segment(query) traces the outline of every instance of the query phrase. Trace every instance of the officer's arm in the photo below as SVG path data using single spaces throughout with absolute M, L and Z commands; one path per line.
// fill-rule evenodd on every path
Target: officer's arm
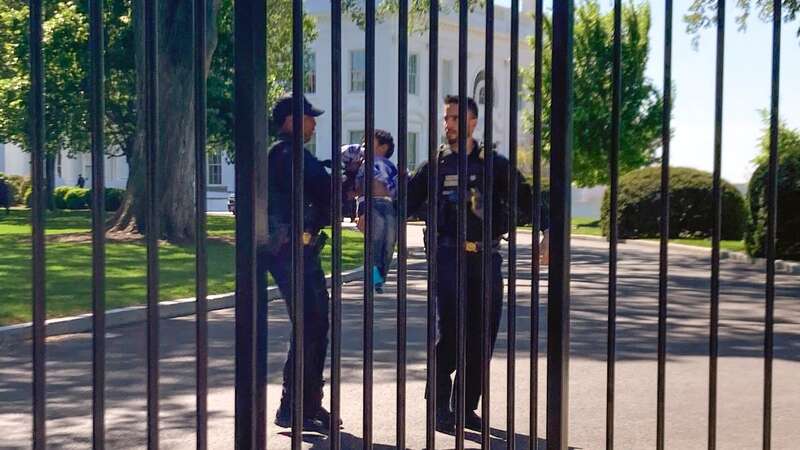
M 533 195 L 531 187 L 519 170 L 517 170 L 518 211 L 520 212 L 518 224 L 521 225 L 533 222 Z M 540 260 L 541 264 L 545 265 L 549 264 L 549 219 L 550 217 L 548 204 L 545 196 L 542 196 L 540 204 L 538 205 L 540 213 L 540 224 L 539 228 L 543 234 L 543 239 L 540 246 Z
M 408 215 L 419 215 L 420 211 L 427 200 L 428 193 L 427 189 L 428 185 L 428 164 L 427 161 L 421 164 L 409 178 L 407 189 L 407 209 Z
M 320 211 L 326 212 L 319 217 L 329 217 L 329 213 L 331 206 L 331 178 L 323 165 L 317 158 L 306 152 L 306 156 L 304 159 L 304 196 Z M 323 223 L 322 226 L 329 224 Z

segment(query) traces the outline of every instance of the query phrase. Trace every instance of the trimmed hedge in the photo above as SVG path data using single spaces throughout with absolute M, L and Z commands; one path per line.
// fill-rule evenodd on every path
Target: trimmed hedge
M 70 188 L 66 193 L 64 197 L 64 201 L 66 209 L 72 209 L 70 210 L 81 209 L 87 209 L 89 201 L 89 189 L 81 188 Z
M 69 191 L 73 189 L 72 187 L 68 186 L 59 186 L 54 189 L 53 193 L 55 208 L 60 209 L 67 209 L 66 201 L 65 199 L 66 195 Z
M 121 205 L 125 194 L 125 190 L 121 189 L 113 188 L 105 188 L 105 211 L 116 211 Z M 90 190 L 87 197 L 87 206 L 91 208 L 92 191 Z
M 6 209 L 10 207 L 13 201 L 14 195 L 13 187 L 10 182 L 6 180 L 2 173 L 0 173 L 0 208 L 4 208 Z
M 25 194 L 31 189 L 30 178 L 17 175 L 9 175 L 0 173 L 0 174 L 6 181 L 11 188 L 12 192 L 12 198 L 11 205 L 21 205 L 25 204 Z
M 776 257 L 780 259 L 800 260 L 800 151 L 785 151 L 779 159 L 776 243 Z M 748 197 L 750 218 L 747 229 L 745 240 L 746 251 L 752 256 L 764 258 L 767 229 L 767 199 L 768 163 L 762 163 L 757 167 L 752 176 L 748 188 Z
M 713 228 L 712 189 L 713 178 L 710 173 L 694 169 L 676 167 L 670 169 L 670 238 L 702 238 L 710 236 Z M 660 236 L 661 180 L 661 167 L 648 167 L 631 172 L 619 178 L 619 238 L 652 238 Z M 732 184 L 722 181 L 722 240 L 741 240 L 744 234 L 747 218 L 744 197 Z M 603 200 L 601 221 L 603 233 L 607 237 L 609 229 L 609 192 L 607 189 Z

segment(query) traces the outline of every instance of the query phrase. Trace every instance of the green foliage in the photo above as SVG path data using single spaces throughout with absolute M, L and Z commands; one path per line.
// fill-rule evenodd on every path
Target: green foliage
M 13 194 L 12 205 L 20 205 L 25 203 L 25 193 L 31 189 L 30 178 L 17 175 L 3 175 L 12 188 Z
M 779 154 L 778 187 L 776 242 L 777 258 L 800 260 L 800 130 L 790 129 L 784 125 L 779 128 L 778 150 Z M 767 191 L 769 164 L 769 130 L 765 129 L 762 145 L 762 153 L 756 160 L 758 165 L 752 176 L 748 187 L 749 221 L 745 239 L 746 249 L 751 256 L 765 257 L 765 247 L 767 232 Z
M 712 174 L 693 168 L 670 168 L 670 239 L 683 238 L 701 238 L 710 236 L 713 229 L 712 188 Z M 648 167 L 620 176 L 618 205 L 619 211 L 619 234 L 621 238 L 652 238 L 660 236 L 661 180 L 661 167 Z M 722 187 L 722 240 L 742 240 L 746 222 L 746 214 L 744 198 L 735 186 L 723 180 Z M 601 221 L 604 235 L 608 235 L 610 214 L 609 193 L 607 190 L 602 204 Z
M 693 0 L 684 19 L 687 25 L 687 31 L 694 36 L 695 45 L 698 41 L 700 30 L 715 25 L 718 0 Z M 765 22 L 771 22 L 773 14 L 773 0 L 736 0 L 740 13 L 736 19 L 740 30 L 746 30 L 747 21 L 755 8 L 760 19 Z M 782 0 L 782 8 L 785 22 L 795 21 L 800 11 L 800 0 Z M 800 38 L 800 26 L 796 33 Z
M 81 188 L 74 187 L 69 189 L 64 196 L 64 200 L 66 209 L 76 210 L 74 209 L 84 209 L 88 207 L 89 193 L 89 189 Z
M 602 13 L 598 0 L 588 0 L 575 7 L 574 40 L 574 53 L 573 176 L 577 185 L 583 187 L 606 184 L 608 180 L 608 155 L 611 147 L 612 59 L 613 13 Z M 656 162 L 656 150 L 660 145 L 662 97 L 655 85 L 645 75 L 649 49 L 650 9 L 647 4 L 637 5 L 630 4 L 623 7 L 622 60 L 622 88 L 620 172 L 625 173 Z M 542 139 L 545 159 L 549 158 L 551 91 L 550 74 L 552 65 L 551 48 L 552 27 L 549 18 L 545 17 L 545 36 L 543 44 L 543 108 Z M 523 70 L 522 79 L 525 99 L 532 102 L 534 89 L 533 67 Z M 533 132 L 533 116 L 529 110 L 523 113 L 523 125 L 527 132 Z M 534 42 L 531 37 L 528 44 L 533 48 Z
M 10 208 L 14 195 L 13 188 L 10 183 L 7 181 L 2 173 L 0 173 L 0 208 Z
M 107 187 L 104 191 L 105 196 L 104 200 L 105 204 L 105 211 L 116 211 L 121 205 L 125 194 L 125 190 L 116 188 L 111 188 Z M 92 208 L 92 201 L 93 191 L 89 190 L 86 195 L 86 199 L 87 207 Z
M 211 64 L 211 69 L 208 79 L 208 136 L 210 148 L 226 150 L 229 158 L 233 161 L 234 101 L 233 76 L 234 56 L 233 14 L 233 1 L 223 0 L 219 12 L 218 22 L 219 36 L 218 46 Z M 274 101 L 286 92 L 291 91 L 292 69 L 292 4 L 290 0 L 276 0 L 268 5 L 267 80 L 267 102 L 269 111 Z M 304 19 L 303 37 L 306 48 L 317 36 L 314 18 L 306 15 Z
M 89 61 L 88 54 L 88 3 L 71 0 L 44 0 L 45 117 L 47 152 L 54 153 L 63 149 L 71 153 L 90 151 L 88 88 Z M 107 153 L 117 155 L 130 151 L 136 131 L 136 72 L 132 0 L 110 0 L 105 4 L 106 128 Z M 29 151 L 27 101 L 29 81 L 27 26 L 28 15 L 27 2 L 20 0 L 0 0 L 0 79 L 0 142 L 14 142 Z M 208 131 L 210 148 L 233 151 L 233 0 L 222 0 L 218 15 L 210 19 L 216 21 L 219 34 L 218 48 L 211 60 L 211 68 L 208 79 Z M 291 13 L 291 0 L 275 0 L 268 7 L 268 78 L 267 99 L 270 103 L 290 87 L 291 73 Z M 313 18 L 307 15 L 304 19 L 304 41 L 308 45 L 316 36 Z
M 45 150 L 51 155 L 65 148 L 69 153 L 89 151 L 89 98 L 87 78 L 89 69 L 88 46 L 88 3 L 71 0 L 44 0 L 43 44 L 45 81 L 45 115 L 46 127 Z M 4 62 L 0 72 L 0 142 L 15 142 L 29 151 L 28 132 L 29 52 L 27 36 L 28 3 L 18 0 L 0 0 L 0 59 Z M 134 103 L 135 81 L 132 33 L 130 22 L 130 0 L 114 0 L 107 3 L 105 16 L 106 36 L 106 139 L 109 150 L 123 146 L 135 131 L 135 110 Z
M 69 186 L 59 186 L 54 189 L 53 194 L 54 204 L 56 209 L 67 209 L 66 200 L 65 198 L 67 193 L 73 188 Z
M 31 187 L 28 187 L 24 192 L 22 197 L 24 205 L 28 207 L 32 207 L 32 203 L 33 191 Z

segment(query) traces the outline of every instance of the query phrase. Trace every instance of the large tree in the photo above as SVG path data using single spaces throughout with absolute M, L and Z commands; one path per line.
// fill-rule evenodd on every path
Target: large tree
M 190 0 L 163 0 L 159 2 L 160 60 L 160 169 L 158 195 L 162 207 L 159 212 L 161 225 L 160 236 L 175 242 L 193 239 L 193 189 L 194 159 L 193 142 L 192 13 Z M 108 154 L 126 157 L 130 170 L 126 199 L 113 220 L 113 229 L 144 233 L 144 209 L 143 96 L 143 28 L 140 20 L 143 2 L 132 0 L 111 0 L 106 3 L 106 129 Z M 88 114 L 88 13 L 85 2 L 45 0 L 44 49 L 46 82 L 45 87 L 47 150 L 51 155 L 63 150 L 72 154 L 89 151 Z M 18 143 L 27 151 L 28 127 L 27 98 L 29 87 L 27 25 L 28 9 L 25 0 L 0 0 L 0 58 L 5 62 L 0 67 L 0 141 Z M 208 88 L 209 151 L 224 151 L 232 158 L 233 87 L 233 0 L 208 0 Z M 291 1 L 277 0 L 270 3 L 268 11 L 268 102 L 290 86 L 291 72 L 291 13 Z M 303 36 L 306 44 L 315 37 L 313 19 L 306 17 Z
M 580 186 L 593 186 L 608 183 L 608 157 L 611 147 L 612 62 L 613 12 L 603 13 L 597 0 L 588 0 L 575 8 L 573 62 L 574 66 L 573 163 L 574 182 Z M 649 49 L 650 7 L 646 4 L 638 5 L 630 4 L 622 8 L 622 89 L 620 171 L 624 173 L 652 163 L 657 159 L 656 151 L 660 144 L 662 97 L 658 90 L 645 75 Z M 542 139 L 545 157 L 549 157 L 550 115 L 551 90 L 550 75 L 552 64 L 551 42 L 552 28 L 550 20 L 546 16 L 543 49 L 543 128 Z M 528 101 L 533 100 L 533 67 L 523 70 L 523 94 Z M 528 132 L 532 132 L 533 117 L 529 110 L 523 113 L 523 125 Z M 529 42 L 533 49 L 533 37 Z

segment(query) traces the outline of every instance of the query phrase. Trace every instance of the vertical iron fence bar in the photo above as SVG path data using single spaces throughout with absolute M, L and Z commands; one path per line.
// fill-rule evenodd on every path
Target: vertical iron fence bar
M 332 241 L 331 331 L 331 426 L 330 437 L 332 450 L 339 450 L 341 446 L 341 440 L 339 422 L 341 415 L 341 332 L 342 266 L 341 262 L 342 252 L 342 210 L 341 149 L 342 101 L 341 92 L 342 84 L 341 69 L 342 52 L 341 39 L 341 0 L 332 0 L 331 5 L 332 40 L 331 45 L 332 71 L 331 75 L 332 103 L 331 119 L 332 153 L 332 182 L 333 186 Z
M 717 406 L 718 350 L 720 271 L 720 247 L 722 220 L 721 174 L 722 138 L 723 94 L 725 19 L 725 0 L 718 0 L 717 5 L 717 38 L 715 102 L 714 151 L 714 171 L 713 175 L 712 200 L 714 215 L 712 238 L 710 302 L 709 372 L 709 400 L 708 423 L 708 449 L 712 450 L 716 448 Z
M 542 73 L 543 51 L 543 0 L 535 0 L 534 37 L 534 97 L 533 162 L 533 197 L 532 214 L 533 218 L 532 239 L 531 296 L 530 376 L 529 399 L 530 410 L 529 425 L 530 442 L 529 446 L 530 450 L 538 450 L 538 384 L 539 370 L 538 364 L 539 352 L 540 262 L 539 258 L 540 250 L 541 207 L 542 199 L 541 185 L 542 145 Z
M 291 225 L 292 267 L 291 288 L 294 355 L 292 394 L 292 450 L 298 450 L 302 448 L 304 378 L 304 259 L 303 237 L 304 227 L 304 182 L 303 178 L 304 164 L 304 109 L 303 82 L 304 78 L 303 63 L 303 9 L 302 0 L 292 0 L 292 7 L 292 123 L 292 184 L 294 188 L 291 195 L 292 218 Z
M 93 282 L 92 289 L 92 312 L 93 384 L 93 449 L 98 450 L 105 449 L 105 327 L 105 222 L 104 143 L 104 70 L 103 5 L 101 0 L 93 0 L 89 2 L 90 25 L 89 49 L 90 57 L 90 81 L 91 99 L 90 116 L 92 163 L 92 259 Z
M 492 351 L 491 332 L 493 308 L 492 303 L 492 280 L 493 276 L 492 265 L 493 252 L 492 247 L 493 167 L 493 144 L 492 140 L 493 112 L 493 89 L 494 67 L 493 63 L 494 51 L 494 0 L 487 0 L 485 8 L 485 67 L 484 140 L 483 193 L 484 198 L 483 223 L 483 247 L 482 258 L 483 268 L 482 275 L 483 279 L 482 306 L 483 317 L 482 332 L 482 352 L 481 375 L 482 387 L 481 400 L 482 418 L 481 441 L 484 448 L 491 446 L 490 425 L 490 360 Z M 480 151 L 477 147 L 472 151 Z
M 608 308 L 607 351 L 606 422 L 606 450 L 612 450 L 614 446 L 615 383 L 617 284 L 618 252 L 618 188 L 620 139 L 621 135 L 620 124 L 620 113 L 622 96 L 621 51 L 621 23 L 622 9 L 621 0 L 615 0 L 614 5 L 613 59 L 612 78 L 612 103 L 611 146 L 609 157 L 610 184 L 609 189 L 610 198 L 609 257 Z
M 366 144 L 364 188 L 365 202 L 365 227 L 364 240 L 365 244 L 364 325 L 364 362 L 363 383 L 364 387 L 363 422 L 364 448 L 368 450 L 372 449 L 373 433 L 373 417 L 372 413 L 373 399 L 373 371 L 374 351 L 373 347 L 374 337 L 374 279 L 373 274 L 374 256 L 372 246 L 374 232 L 373 225 L 373 191 L 374 169 L 374 141 L 375 49 L 375 2 L 369 1 L 366 4 L 366 25 L 365 29 L 366 51 L 365 114 L 365 136 Z
M 662 114 L 662 161 L 661 182 L 660 251 L 659 276 L 658 321 L 657 366 L 657 450 L 663 450 L 665 435 L 664 423 L 665 419 L 665 383 L 667 334 L 668 252 L 670 205 L 669 197 L 670 151 L 671 83 L 672 39 L 672 0 L 665 0 L 665 28 L 664 83 L 663 88 L 664 104 Z
M 779 119 L 780 59 L 782 10 L 780 0 L 773 0 L 773 37 L 771 95 L 770 116 L 770 155 L 769 162 L 767 210 L 768 208 L 766 255 L 767 259 L 766 276 L 765 333 L 764 350 L 764 390 L 763 413 L 763 450 L 771 449 L 772 383 L 773 371 L 774 319 L 776 239 L 777 230 L 779 151 L 778 145 Z
M 207 256 L 206 233 L 207 229 L 206 208 L 206 130 L 207 126 L 206 115 L 206 80 L 205 76 L 206 58 L 206 0 L 194 0 L 194 27 L 193 31 L 194 41 L 194 69 L 195 173 L 195 222 L 196 256 L 195 263 L 196 277 L 196 331 L 196 446 L 197 450 L 204 450 L 208 447 L 207 430 L 207 393 L 208 341 L 207 304 Z
M 466 276 L 467 271 L 466 262 L 465 247 L 467 232 L 466 210 L 467 192 L 467 167 L 468 163 L 467 146 L 467 139 L 471 139 L 467 134 L 467 81 L 468 59 L 468 21 L 469 7 L 468 0 L 459 0 L 459 62 L 458 87 L 459 91 L 458 160 L 458 196 L 457 245 L 457 303 L 458 307 L 457 320 L 457 358 L 456 411 L 455 444 L 457 450 L 462 450 L 464 445 L 466 366 L 466 311 L 467 307 Z
M 155 0 L 145 0 L 145 65 L 146 69 L 145 86 L 145 114 L 146 118 L 145 141 L 146 163 L 146 195 L 147 203 L 145 216 L 146 226 L 147 270 L 147 395 L 148 449 L 157 449 L 159 445 L 159 287 L 158 242 L 160 228 L 158 213 L 157 185 L 158 173 L 159 126 L 158 63 L 158 8 Z
M 407 237 L 406 233 L 407 207 L 407 182 L 408 178 L 407 155 L 407 126 L 408 80 L 407 66 L 408 56 L 408 0 L 399 0 L 398 95 L 398 165 L 399 171 L 397 209 L 397 226 L 398 248 L 397 277 L 397 315 L 398 319 L 397 344 L 397 416 L 396 421 L 397 449 L 405 449 L 406 417 L 407 311 Z
M 255 432 L 256 449 L 267 449 L 267 381 L 268 359 L 268 301 L 266 293 L 268 293 L 266 261 L 258 257 L 258 249 L 266 249 L 268 234 L 268 146 L 269 139 L 267 122 L 268 118 L 267 103 L 263 101 L 255 104 L 254 115 L 257 125 L 255 139 L 264 143 L 262 148 L 257 146 L 254 157 L 255 173 L 253 203 L 254 212 L 253 225 L 255 232 L 254 237 L 256 252 L 256 262 L 255 297 L 256 301 L 255 344 Z M 253 44 L 254 54 L 267 55 L 267 23 L 266 18 L 263 25 L 265 32 L 254 36 Z M 255 70 L 261 76 L 267 73 L 266 58 L 258 58 L 256 62 Z M 255 95 L 259 98 L 267 98 L 266 83 L 255 85 Z M 261 2 L 257 5 L 259 17 L 268 17 L 268 2 Z
M 568 414 L 569 410 L 568 391 L 570 292 L 570 230 L 572 131 L 572 84 L 573 0 L 554 2 L 553 9 L 552 74 L 551 163 L 551 260 L 549 272 L 548 321 L 547 408 L 547 446 L 549 450 L 565 450 L 568 445 Z
M 32 270 L 33 336 L 32 362 L 33 366 L 32 388 L 33 428 L 33 449 L 38 450 L 46 448 L 46 387 L 45 344 L 46 296 L 45 281 L 46 277 L 44 229 L 45 225 L 44 207 L 44 160 L 45 130 L 44 107 L 44 75 L 42 41 L 42 0 L 30 0 L 29 22 L 31 94 L 30 98 L 32 165 L 33 192 L 32 209 L 32 250 L 33 266 Z
M 518 152 L 517 145 L 518 141 L 519 59 L 519 0 L 511 0 L 510 61 L 509 118 L 509 157 L 510 161 L 509 190 L 510 199 L 508 249 L 508 305 L 507 328 L 508 341 L 507 356 L 507 436 L 507 450 L 515 450 L 515 409 L 516 405 L 515 388 L 516 354 L 516 321 L 517 239 L 518 177 L 517 179 Z
M 437 331 L 436 318 L 436 307 L 438 284 L 438 273 L 437 269 L 438 257 L 438 146 L 438 65 L 439 26 L 438 22 L 439 8 L 439 0 L 430 0 L 429 14 L 428 113 L 428 162 L 427 197 L 426 238 L 428 262 L 427 267 L 427 279 L 428 283 L 427 298 L 427 375 L 426 449 L 435 450 L 435 424 L 437 391 L 436 386 L 436 348 L 435 344 Z
M 256 376 L 255 370 L 256 346 L 257 288 L 255 220 L 256 155 L 266 151 L 266 129 L 265 118 L 266 108 L 264 90 L 266 84 L 265 61 L 266 57 L 258 43 L 266 39 L 266 13 L 264 2 L 241 0 L 235 3 L 234 49 L 235 65 L 234 79 L 235 101 L 236 194 L 237 198 L 236 227 L 236 347 L 235 432 L 236 448 L 255 448 Z

